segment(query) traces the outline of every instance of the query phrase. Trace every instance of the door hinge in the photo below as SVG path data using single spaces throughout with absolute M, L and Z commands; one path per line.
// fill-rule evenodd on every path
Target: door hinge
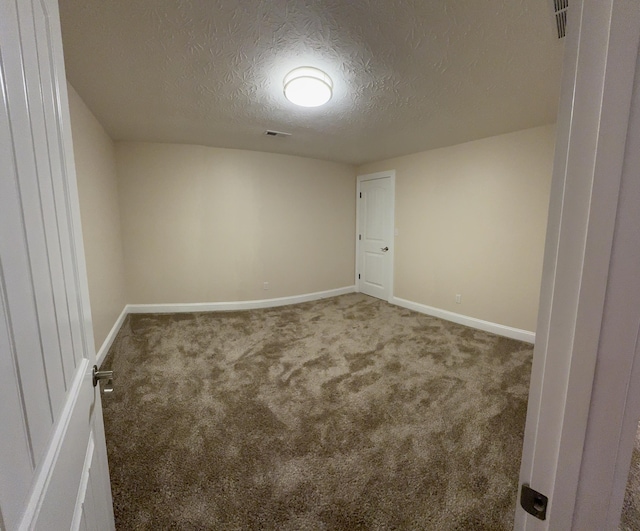
M 363 239 L 362 238 L 361 233 L 359 236 L 359 240 Z
M 362 194 L 360 191 L 359 196 L 361 198 L 362 198 Z
M 359 275 L 358 273 L 358 279 L 362 278 L 361 277 L 360 273 Z
M 548 503 L 548 498 L 542 494 L 533 489 L 527 484 L 523 484 L 521 490 L 520 503 L 523 509 L 528 513 L 541 520 L 545 520 Z

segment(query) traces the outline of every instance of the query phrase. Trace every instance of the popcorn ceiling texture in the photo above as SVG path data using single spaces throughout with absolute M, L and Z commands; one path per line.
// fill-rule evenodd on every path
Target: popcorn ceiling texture
M 428 0 L 295 0 L 241 1 L 219 0 L 59 0 L 68 79 L 114 139 L 197 144 L 283 153 L 360 164 L 554 122 L 558 100 L 563 45 L 557 38 L 550 2 L 539 0 Z M 334 80 L 334 97 L 328 105 L 314 109 L 296 108 L 282 96 L 282 79 L 289 70 L 308 64 L 325 70 Z M 267 129 L 291 132 L 291 138 L 266 138 L 262 133 Z

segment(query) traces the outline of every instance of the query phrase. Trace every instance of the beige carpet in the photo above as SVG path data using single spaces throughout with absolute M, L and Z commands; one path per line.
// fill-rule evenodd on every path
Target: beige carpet
M 639 425 L 634 444 L 630 469 L 625 494 L 620 524 L 620 531 L 640 531 L 640 425 Z
M 357 293 L 330 299 L 273 309 L 239 312 L 128 316 L 104 365 L 116 371 L 115 393 L 104 397 L 104 410 L 117 529 L 322 530 L 503 530 L 512 529 L 532 354 L 530 345 L 421 315 Z

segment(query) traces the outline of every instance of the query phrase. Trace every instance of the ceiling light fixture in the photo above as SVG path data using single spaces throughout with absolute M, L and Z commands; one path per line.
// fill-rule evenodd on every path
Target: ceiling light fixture
M 294 104 L 305 107 L 315 107 L 320 106 L 326 103 L 331 99 L 333 86 L 331 78 L 325 73 L 318 69 L 311 67 L 300 67 L 293 70 L 286 75 L 284 79 L 284 93 L 286 98 Z

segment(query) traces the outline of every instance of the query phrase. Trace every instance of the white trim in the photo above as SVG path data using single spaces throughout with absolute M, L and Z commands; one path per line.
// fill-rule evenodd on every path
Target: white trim
M 113 343 L 127 315 L 133 313 L 177 313 L 244 310 L 275 307 L 312 301 L 356 292 L 356 286 L 348 286 L 341 288 L 294 296 L 260 300 L 206 303 L 142 304 L 126 304 L 97 353 L 96 358 L 96 364 L 100 367 Z
M 638 274 L 613 277 L 616 254 L 612 252 L 624 164 L 631 102 L 640 36 L 640 14 L 636 0 L 575 0 L 568 11 L 568 22 L 549 215 L 538 320 L 519 484 L 526 483 L 549 498 L 547 517 L 543 523 L 527 513 L 517 504 L 514 529 L 530 531 L 584 529 L 612 529 L 622 502 L 612 495 L 615 485 L 610 468 L 623 463 L 614 456 L 618 449 L 623 401 L 618 396 L 629 384 L 629 363 L 633 356 L 637 321 L 624 334 L 615 329 L 625 320 L 636 316 L 638 301 L 633 299 Z M 615 240 L 624 256 L 624 246 L 637 245 L 637 228 Z M 626 169 L 626 179 L 638 174 L 637 161 Z M 620 297 L 618 281 L 626 282 L 625 294 Z M 628 191 L 622 188 L 622 199 L 629 200 Z M 637 266 L 627 262 L 628 271 Z
M 195 312 L 244 310 L 276 307 L 318 300 L 331 297 L 352 293 L 356 291 L 355 286 L 348 286 L 346 287 L 306 294 L 286 297 L 260 300 L 204 303 L 147 304 L 133 304 L 127 305 L 126 309 L 127 313 L 172 313 Z
M 535 333 L 533 332 L 487 321 L 444 310 L 392 296 L 391 303 L 414 311 L 432 316 L 473 328 L 533 344 L 535 341 Z
M 261 300 L 207 303 L 142 304 L 129 304 L 125 306 L 99 350 L 96 363 L 100 367 L 116 337 L 127 315 L 139 313 L 180 313 L 214 311 L 228 311 L 245 310 L 275 307 L 312 301 L 357 292 L 357 285 L 336 289 L 295 296 Z M 534 344 L 535 338 L 535 333 L 459 314 L 392 296 L 389 303 L 466 326 Z
M 100 367 L 105 358 L 117 335 L 125 319 L 129 312 L 127 304 L 123 309 L 113 326 L 109 333 L 102 344 L 96 355 L 96 365 Z
M 357 176 L 356 203 L 356 230 L 355 239 L 356 243 L 355 270 L 354 280 L 355 286 L 355 291 L 359 293 L 359 281 L 358 274 L 360 263 L 360 242 L 359 238 L 360 230 L 360 201 L 361 185 L 362 181 L 366 181 L 386 178 L 390 178 L 391 186 L 391 217 L 392 221 L 391 236 L 391 241 L 389 253 L 391 266 L 389 271 L 387 280 L 389 287 L 389 298 L 386 300 L 391 303 L 394 296 L 394 281 L 395 259 L 395 204 L 396 172 L 394 169 L 385 171 L 361 175 Z
M 587 426 L 573 521 L 574 528 L 618 529 L 640 410 L 640 368 L 638 336 L 640 319 L 640 286 L 637 281 L 640 274 L 640 182 L 637 177 L 640 172 L 640 153 L 637 148 L 640 138 L 640 73 L 637 68 L 640 37 L 640 19 L 637 0 L 628 0 L 615 6 L 611 22 L 610 47 L 623 46 L 622 53 L 609 53 L 606 76 L 613 72 L 613 78 L 608 83 L 622 86 L 616 94 L 610 94 L 608 99 L 614 99 L 616 105 L 607 106 L 610 114 L 604 115 L 599 125 L 602 137 L 616 146 L 601 156 L 607 163 L 606 180 L 601 181 L 604 190 L 613 185 L 614 175 L 620 172 L 620 188 L 605 297 Z M 617 22 L 631 27 L 631 33 L 615 30 Z M 596 193 L 603 193 L 594 186 L 594 210 L 601 211 L 601 202 L 596 202 Z M 605 252 L 600 243 L 593 250 L 597 256 Z M 624 70 L 624 76 L 616 74 L 617 69 Z

